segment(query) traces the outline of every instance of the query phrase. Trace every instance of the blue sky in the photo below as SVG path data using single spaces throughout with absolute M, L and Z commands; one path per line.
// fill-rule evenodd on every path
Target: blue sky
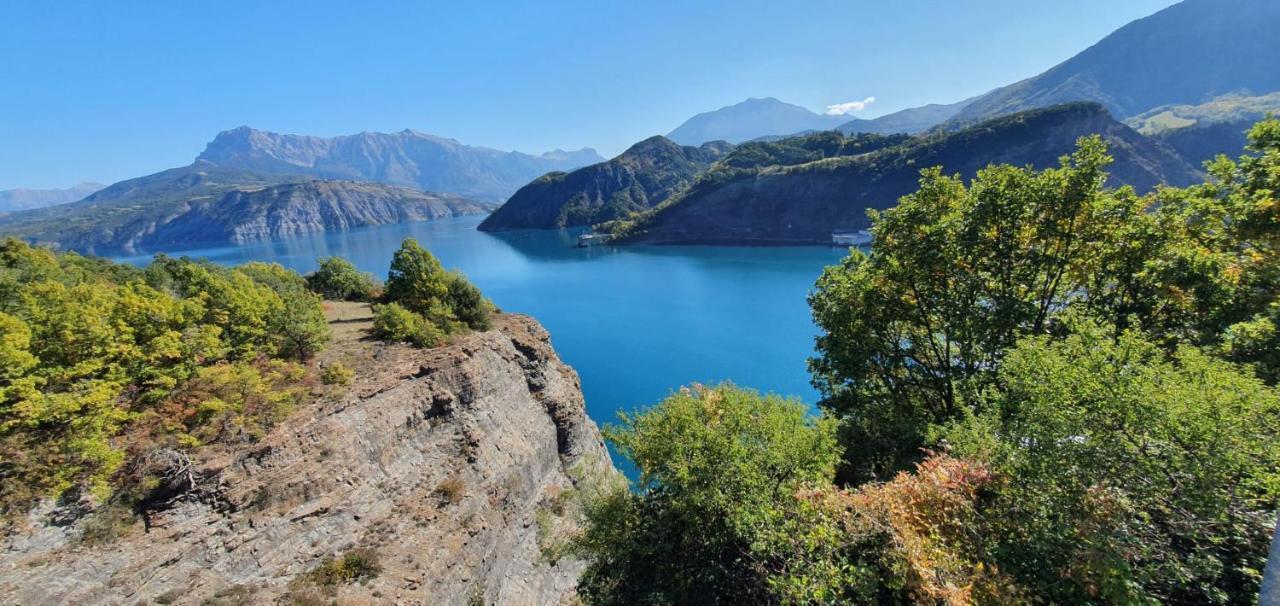
M 1175 3 L 1171 0 L 847 0 L 842 2 L 714 1 L 431 2 L 257 1 L 76 2 L 4 0 L 0 22 L 0 187 L 61 187 L 85 180 L 111 182 L 189 163 L 216 132 L 243 124 L 280 132 L 328 135 L 413 128 L 480 145 L 534 152 L 591 146 L 608 156 L 649 135 L 665 133 L 692 115 L 756 96 L 772 96 L 820 111 L 829 105 L 875 97 L 877 102 L 855 115 L 869 117 L 925 103 L 955 101 L 1034 74 L 1078 52 L 1125 23 Z

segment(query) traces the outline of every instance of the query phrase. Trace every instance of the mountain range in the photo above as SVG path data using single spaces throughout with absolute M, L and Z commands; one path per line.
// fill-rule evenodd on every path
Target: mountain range
M 529 181 L 551 171 L 567 170 L 604 160 L 594 150 L 587 148 L 569 152 L 558 150 L 537 156 L 463 144 L 455 140 L 410 130 L 393 133 L 368 132 L 331 138 L 273 133 L 244 127 L 218 133 L 196 160 L 214 165 L 264 174 L 299 174 L 319 178 L 369 181 L 416 188 L 427 191 L 447 192 L 485 201 L 501 202 Z
M 913 108 L 869 120 L 853 119 L 832 127 L 831 118 L 772 98 L 756 99 L 696 116 L 670 133 L 675 143 L 698 142 L 715 136 L 740 145 L 697 175 L 681 174 L 685 188 L 615 206 L 612 212 L 579 216 L 577 208 L 602 209 L 612 195 L 653 177 L 632 171 L 611 190 L 599 188 L 594 169 L 543 178 L 522 190 L 486 224 L 549 228 L 608 221 L 620 241 L 783 244 L 829 242 L 832 230 L 865 227 L 865 209 L 888 207 L 915 186 L 920 168 L 937 165 L 968 176 L 989 162 L 1050 167 L 1085 134 L 1103 135 L 1117 159 L 1111 168 L 1113 183 L 1147 191 L 1160 184 L 1181 185 L 1203 178 L 1199 166 L 1219 154 L 1237 154 L 1243 149 L 1246 129 L 1280 104 L 1280 2 L 1256 0 L 1188 0 L 1123 27 L 1086 50 L 1042 74 L 964 101 Z M 635 158 L 654 148 L 639 146 L 617 160 L 643 171 L 664 163 Z M 620 210 L 651 206 L 629 221 Z M 856 134 L 913 136 L 899 141 Z M 835 138 L 832 129 L 857 142 Z
M 61 189 L 30 189 L 22 188 L 0 191 L 0 212 L 10 212 L 34 209 L 77 201 L 105 187 L 103 184 L 84 182 L 69 188 Z
M 667 134 L 667 138 L 678 144 L 695 146 L 712 141 L 725 141 L 731 143 L 738 143 L 770 135 L 784 135 L 810 130 L 825 130 L 837 128 L 849 120 L 847 116 L 817 114 L 803 107 L 769 97 L 765 98 L 751 98 L 739 103 L 694 116 Z
M 735 143 L 763 137 L 790 135 L 835 128 L 847 133 L 918 133 L 942 124 L 951 129 L 998 116 L 1075 101 L 1090 101 L 1100 103 L 1121 121 L 1163 106 L 1197 106 L 1225 97 L 1260 96 L 1280 90 L 1280 12 L 1280 3 L 1273 0 L 1187 0 L 1126 25 L 1091 47 L 1040 74 L 957 103 L 928 105 L 904 110 L 873 119 L 851 119 L 834 125 L 829 117 L 774 99 L 753 99 L 694 117 L 667 136 L 682 144 L 696 144 L 720 138 Z
M 603 160 L 594 150 L 555 151 L 536 156 L 462 144 L 458 141 L 409 130 L 393 133 L 366 133 L 330 138 L 279 134 L 242 127 L 219 133 L 191 165 L 119 182 L 87 195 L 65 196 L 78 202 L 0 215 L 0 233 L 62 248 L 104 254 L 205 244 L 223 244 L 371 225 L 486 213 L 520 186 L 550 171 L 571 169 Z
M 1075 103 L 999 117 L 956 132 L 940 131 L 914 136 L 863 135 L 851 140 L 838 133 L 817 133 L 774 142 L 744 144 L 695 180 L 690 187 L 636 218 L 609 225 L 620 242 L 774 245 L 831 243 L 833 232 L 867 228 L 866 209 L 886 209 L 917 187 L 921 168 L 940 165 L 946 173 L 970 178 L 980 169 L 995 162 L 1048 168 L 1074 149 L 1078 137 L 1094 134 L 1104 137 L 1116 161 L 1110 166 L 1111 185 L 1129 185 L 1146 192 L 1161 184 L 1188 185 L 1204 175 L 1161 142 L 1144 137 L 1116 120 L 1099 104 Z M 739 162 L 739 156 L 763 158 L 759 161 Z
M 667 138 L 681 145 L 700 145 L 707 142 L 718 141 L 737 143 L 828 130 L 839 130 L 848 134 L 860 132 L 881 134 L 902 133 L 915 134 L 952 119 L 964 109 L 973 99 L 950 104 L 934 104 L 902 110 L 873 119 L 852 119 L 846 115 L 830 115 L 818 114 L 806 108 L 771 98 L 753 99 L 694 116 L 669 133 Z
M 588 225 L 621 218 L 656 206 L 690 183 L 692 179 L 729 151 L 733 145 L 722 141 L 703 144 L 699 147 L 682 146 L 665 137 L 655 136 L 636 144 L 614 159 L 569 172 L 549 173 L 520 189 L 498 210 L 485 219 L 479 227 L 483 231 L 554 227 L 560 228 Z

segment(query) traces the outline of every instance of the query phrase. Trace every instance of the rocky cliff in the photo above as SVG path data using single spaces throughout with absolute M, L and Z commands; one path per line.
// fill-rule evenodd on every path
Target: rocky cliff
M 582 168 L 569 173 L 557 172 L 548 174 L 523 187 L 479 226 L 484 232 L 517 229 L 551 229 L 595 224 L 649 209 L 661 203 L 730 150 L 732 146 L 723 142 L 712 142 L 696 147 L 679 145 L 664 137 L 656 136 L 637 143 L 614 159 Z
M 382 184 L 347 181 L 324 181 L 296 175 L 264 175 L 199 163 L 192 166 L 166 171 L 112 185 L 75 204 L 23 212 L 0 217 L 0 232 L 43 244 L 95 254 L 129 253 L 169 247 L 238 243 L 259 239 L 349 229 L 356 227 L 487 213 L 495 205 L 450 194 L 441 194 Z
M 0 604 L 260 604 L 296 598 L 309 589 L 305 580 L 326 559 L 358 549 L 377 558 L 381 571 L 362 583 L 339 585 L 322 599 L 345 604 L 553 604 L 571 601 L 581 563 L 557 557 L 550 543 L 574 522 L 564 515 L 566 496 L 615 474 L 597 428 L 586 415 L 577 375 L 557 358 L 546 332 L 528 317 L 501 316 L 489 332 L 469 335 L 446 347 L 424 350 L 361 340 L 368 310 L 351 304 L 333 318 L 337 343 L 320 363 L 342 360 L 359 372 L 348 392 L 301 410 L 252 447 L 199 465 L 197 487 L 108 544 L 93 544 L 80 540 L 88 519 L 77 504 L 49 505 L 28 515 L 26 530 L 5 538 L 0 558 Z
M 253 189 L 234 190 L 214 200 L 203 200 L 192 203 L 187 211 L 131 242 L 132 246 L 165 247 L 194 242 L 235 243 L 328 231 L 342 231 L 358 227 L 437 219 L 486 213 L 494 206 L 450 194 L 440 194 L 378 184 L 346 181 L 310 181 Z

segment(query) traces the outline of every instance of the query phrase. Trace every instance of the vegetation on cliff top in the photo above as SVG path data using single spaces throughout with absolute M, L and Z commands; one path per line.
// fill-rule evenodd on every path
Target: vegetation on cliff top
M 38 499 L 84 489 L 103 497 L 130 482 L 141 482 L 148 491 L 162 482 L 189 481 L 189 450 L 212 443 L 231 444 L 257 439 L 301 400 L 309 371 L 301 363 L 319 350 L 329 337 L 318 297 L 306 290 L 300 276 L 275 264 L 251 263 L 232 270 L 204 262 L 160 256 L 145 270 L 69 253 L 58 254 L 11 239 L 0 243 L 0 415 L 0 507 L 6 512 L 21 510 Z
M 404 241 L 393 257 L 381 303 L 375 307 L 374 330 L 378 335 L 391 340 L 406 341 L 420 347 L 428 347 L 440 344 L 450 335 L 472 330 L 487 330 L 491 325 L 490 314 L 495 310 L 492 304 L 460 271 L 446 271 L 437 258 L 411 238 Z
M 1280 394 L 1275 385 L 1280 376 L 1280 224 L 1280 121 L 1268 120 L 1251 130 L 1251 155 L 1212 162 L 1209 182 L 1184 189 L 1161 189 L 1147 196 L 1104 188 L 1108 158 L 1101 140 L 1086 137 L 1060 167 L 1046 171 L 993 165 L 968 184 L 935 170 L 923 171 L 919 189 L 890 211 L 873 215 L 874 245 L 826 271 L 810 300 L 821 334 L 812 368 L 823 415 L 807 419 L 801 405 L 728 387 L 685 390 L 608 431 L 609 438 L 641 468 L 639 483 L 594 502 L 576 548 L 590 563 L 579 589 L 588 603 L 1122 603 L 1254 603 L 1280 496 Z
M 341 258 L 324 259 L 319 270 L 305 278 L 279 265 L 255 262 L 231 268 L 207 262 L 159 255 L 145 268 L 45 249 L 10 239 L 0 242 L 0 480 L 0 514 L 19 514 L 41 499 L 91 494 L 123 511 L 196 487 L 195 465 L 213 449 L 234 448 L 258 440 L 299 405 L 311 399 L 320 384 L 341 386 L 351 380 L 351 372 L 338 364 L 316 369 L 312 359 L 331 338 L 318 293 L 336 299 L 381 300 L 376 325 L 386 336 L 426 345 L 440 344 L 449 334 L 489 328 L 492 305 L 459 273 L 445 271 L 431 254 L 410 240 L 396 253 L 385 289 Z M 385 319 L 390 312 L 408 318 L 395 327 Z

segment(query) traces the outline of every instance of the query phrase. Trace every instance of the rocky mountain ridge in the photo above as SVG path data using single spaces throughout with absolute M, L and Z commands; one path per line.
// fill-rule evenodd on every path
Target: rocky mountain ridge
M 395 133 L 366 132 L 338 137 L 323 137 L 271 133 L 243 126 L 217 134 L 198 157 L 197 162 L 265 174 L 295 174 L 317 178 L 368 181 L 415 188 L 427 191 L 447 192 L 485 201 L 501 202 L 527 182 L 550 171 L 569 170 L 604 160 L 590 148 L 568 152 L 559 149 L 539 156 L 467 145 L 455 140 L 406 129 Z
M 1086 101 L 1101 103 L 1117 118 L 1124 119 L 1164 105 L 1204 103 L 1225 94 L 1243 91 L 1258 95 L 1280 90 L 1280 71 L 1274 68 L 1280 57 L 1280 4 L 1270 0 L 1185 0 L 1152 15 L 1131 22 L 1084 51 L 1037 76 L 991 91 L 968 104 L 953 120 L 968 122 L 1067 102 Z

